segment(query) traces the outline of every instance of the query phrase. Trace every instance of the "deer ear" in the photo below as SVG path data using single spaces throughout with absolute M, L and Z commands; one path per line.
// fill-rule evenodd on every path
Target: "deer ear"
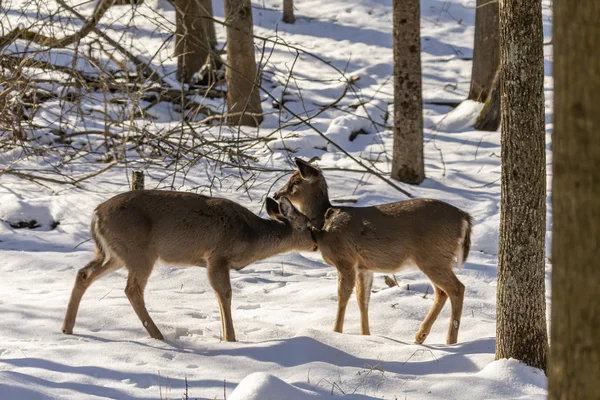
M 308 180 L 309 179 L 319 176 L 321 173 L 321 171 L 307 162 L 301 159 L 296 157 L 294 160 L 302 177 L 303 178 Z
M 281 213 L 280 208 L 278 202 L 270 197 L 266 197 L 266 209 L 267 213 L 271 219 L 276 220 L 280 220 L 284 217 Z
M 333 208 L 328 208 L 325 213 L 324 218 L 326 220 L 330 219 L 333 215 L 335 213 L 335 209 Z
M 279 204 L 279 207 L 282 215 L 288 220 L 294 217 L 298 214 L 298 212 L 290 201 L 287 197 L 282 197 Z

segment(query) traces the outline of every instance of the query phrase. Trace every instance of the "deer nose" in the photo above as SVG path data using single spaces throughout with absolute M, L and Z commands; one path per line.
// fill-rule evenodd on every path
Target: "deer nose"
M 273 199 L 278 200 L 282 197 L 283 193 L 282 194 L 282 190 L 278 190 L 280 191 L 275 192 L 273 196 Z

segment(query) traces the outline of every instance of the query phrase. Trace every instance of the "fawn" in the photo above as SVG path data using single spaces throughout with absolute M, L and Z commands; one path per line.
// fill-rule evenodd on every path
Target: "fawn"
M 280 206 L 288 215 L 295 212 L 292 202 L 310 219 L 323 259 L 338 269 L 338 304 L 334 331 L 342 333 L 347 303 L 355 286 L 361 318 L 361 334 L 370 335 L 368 308 L 374 272 L 392 273 L 410 266 L 416 266 L 431 280 L 435 294 L 434 302 L 415 337 L 416 342 L 423 344 L 449 296 L 452 305 L 451 316 L 446 342 L 451 345 L 457 342 L 464 297 L 464 287 L 452 270 L 454 261 L 460 269 L 464 265 L 470 249 L 470 238 L 473 220 L 469 214 L 447 203 L 431 199 L 408 200 L 368 207 L 333 207 L 329 200 L 326 181 L 321 170 L 296 157 L 297 170 L 283 187 L 275 193 L 274 198 L 280 200 Z

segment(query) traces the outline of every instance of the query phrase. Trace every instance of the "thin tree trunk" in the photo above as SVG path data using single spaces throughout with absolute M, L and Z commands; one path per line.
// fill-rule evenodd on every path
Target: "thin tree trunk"
M 132 174 L 132 190 L 144 190 L 144 175 L 143 171 L 133 171 Z
M 114 4 L 112 5 L 137 5 L 142 4 L 143 0 L 115 0 Z
M 201 5 L 204 7 L 206 14 L 207 18 L 204 24 L 207 32 L 209 43 L 212 50 L 217 46 L 217 41 L 214 21 L 211 19 L 215 17 L 214 16 L 212 4 L 212 0 L 200 0 Z
M 283 0 L 283 16 L 282 21 L 286 23 L 294 23 L 296 19 L 294 14 L 293 5 L 293 0 Z
M 497 131 L 500 125 L 501 119 L 501 106 L 500 83 L 501 73 L 499 68 L 494 79 L 493 84 L 485 102 L 484 108 L 481 111 L 474 126 L 476 129 L 486 131 Z
M 227 58 L 226 77 L 228 88 L 227 93 L 228 123 L 236 125 L 258 126 L 262 120 L 262 111 L 259 90 L 256 84 L 261 81 L 257 74 L 254 50 L 252 13 L 250 0 L 224 0 L 225 18 L 227 26 Z
M 597 295 L 600 282 L 600 33 L 597 25 L 600 20 L 600 4 L 596 1 L 574 3 L 567 0 L 555 0 L 553 26 L 555 107 L 553 141 L 553 184 L 552 291 L 551 354 L 549 368 L 549 396 L 550 400 L 600 399 L 599 383 L 600 379 L 600 303 Z
M 212 19 L 212 8 L 210 1 L 202 0 L 175 0 L 176 14 L 176 27 L 175 54 L 178 58 L 178 80 L 185 82 L 191 82 L 194 74 L 200 71 L 204 65 L 211 63 L 214 64 L 214 58 L 212 57 L 213 49 L 210 36 L 211 25 L 214 33 L 214 25 Z M 209 71 L 205 72 L 206 78 L 203 83 L 208 83 L 211 68 L 208 68 Z M 210 10 L 206 7 L 210 4 Z
M 392 170 L 392 177 L 406 183 L 419 184 L 424 180 L 423 131 L 420 38 L 420 7 L 419 0 L 393 0 L 393 40 L 394 62 L 394 136 Z
M 546 169 L 545 162 L 545 124 L 543 83 L 544 75 L 541 0 L 500 0 L 501 51 L 502 155 L 502 183 L 497 300 L 496 358 L 516 358 L 531 366 L 545 370 L 548 345 L 546 321 L 545 282 Z
M 500 62 L 500 42 L 499 19 L 499 6 L 497 1 L 489 0 L 477 0 L 472 72 L 470 89 L 468 99 L 481 102 L 486 101 L 493 86 L 493 82 Z

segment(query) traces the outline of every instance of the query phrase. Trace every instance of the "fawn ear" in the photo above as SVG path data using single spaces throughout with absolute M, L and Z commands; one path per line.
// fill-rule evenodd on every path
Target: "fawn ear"
M 278 202 L 272 198 L 267 196 L 266 201 L 266 209 L 267 213 L 271 219 L 276 220 L 280 220 L 284 218 L 280 210 L 280 207 Z
M 283 196 L 280 200 L 279 206 L 281 213 L 285 218 L 289 220 L 292 219 L 297 216 L 299 212 L 296 209 L 287 197 Z
M 294 160 L 302 177 L 303 178 L 308 180 L 315 177 L 319 176 L 321 173 L 321 171 L 307 162 L 297 157 Z

